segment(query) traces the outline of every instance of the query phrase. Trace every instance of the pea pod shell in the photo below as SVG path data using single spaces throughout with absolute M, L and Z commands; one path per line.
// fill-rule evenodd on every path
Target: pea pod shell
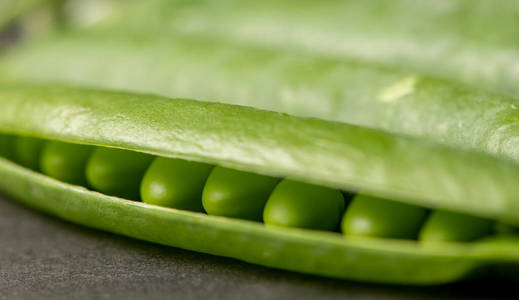
M 221 256 L 231 257 L 266 266 L 336 278 L 409 285 L 423 285 L 440 284 L 461 279 L 479 267 L 492 263 L 519 262 L 518 250 L 519 240 L 505 239 L 471 246 L 467 245 L 447 244 L 429 248 L 419 247 L 415 243 L 386 240 L 358 241 L 345 239 L 338 234 L 307 231 L 282 228 L 268 228 L 258 223 L 212 216 L 149 205 L 144 203 L 124 200 L 89 191 L 83 188 L 63 183 L 20 167 L 0 157 L 0 175 L 5 179 L 0 182 L 0 189 L 27 205 L 75 223 L 143 240 Z
M 37 137 L 132 150 L 168 157 L 184 158 L 272 176 L 289 176 L 295 179 L 340 189 L 360 191 L 377 196 L 456 211 L 466 212 L 515 223 L 519 222 L 518 199 L 519 187 L 516 183 L 519 176 L 518 166 L 482 154 L 466 152 L 380 131 L 334 122 L 293 116 L 245 107 L 180 99 L 171 99 L 148 95 L 54 86 L 2 85 L 0 95 L 4 109 L 0 111 L 0 130 L 14 134 L 30 134 Z
M 518 0 L 494 2 L 483 0 L 452 0 L 447 2 L 402 0 L 388 2 L 383 0 L 362 1 L 346 0 L 317 1 L 307 0 L 264 1 L 242 0 L 228 0 L 215 3 L 209 0 L 201 1 L 187 5 L 182 1 L 153 0 L 144 2 L 136 0 L 133 5 L 121 5 L 114 17 L 108 17 L 92 29 L 99 31 L 108 31 L 120 34 L 154 36 L 158 31 L 162 35 L 176 36 L 180 33 L 196 34 L 237 41 L 244 44 L 260 45 L 276 49 L 287 49 L 293 52 L 304 50 L 324 56 L 366 61 L 394 68 L 442 77 L 447 79 L 514 95 L 519 92 L 517 66 L 519 62 L 518 47 Z M 149 22 L 148 15 L 155 15 L 154 22 Z
M 519 113 L 516 99 L 486 92 L 454 83 L 395 69 L 388 69 L 375 65 L 295 52 L 246 46 L 208 37 L 178 37 L 170 39 L 133 38 L 127 39 L 109 34 L 69 34 L 56 36 L 20 49 L 0 62 L 0 70 L 14 78 L 40 82 L 61 82 L 160 94 L 172 97 L 182 97 L 244 105 L 302 116 L 343 122 L 421 137 L 459 148 L 477 150 L 519 162 Z
M 68 142 L 112 147 L 221 165 L 236 169 L 274 176 L 289 176 L 294 179 L 331 187 L 361 191 L 374 195 L 432 207 L 446 208 L 518 224 L 517 202 L 519 167 L 487 155 L 457 150 L 411 138 L 335 122 L 298 117 L 246 107 L 136 94 L 53 86 L 2 85 L 0 89 L 0 99 L 4 106 L 0 113 L 0 131 Z M 453 244 L 423 248 L 412 242 L 388 241 L 357 242 L 346 240 L 339 234 L 291 229 L 269 229 L 260 224 L 181 211 L 127 201 L 56 181 L 18 166 L 0 158 L 0 172 L 6 179 L 0 182 L 3 191 L 26 204 L 73 222 L 158 243 L 219 255 L 228 256 L 263 265 L 325 276 L 392 283 L 425 284 L 441 283 L 459 279 L 475 268 L 491 263 L 519 261 L 516 241 L 511 240 L 500 243 L 489 242 L 470 246 Z

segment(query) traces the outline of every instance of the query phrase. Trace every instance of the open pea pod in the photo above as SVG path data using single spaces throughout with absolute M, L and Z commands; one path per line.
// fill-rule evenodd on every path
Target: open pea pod
M 1 85 L 0 90 L 0 131 L 11 136 L 28 136 L 77 144 L 114 148 L 216 165 L 247 172 L 292 179 L 325 187 L 358 192 L 434 209 L 438 208 L 519 225 L 519 166 L 484 154 L 458 150 L 407 137 L 331 121 L 299 117 L 247 107 L 137 94 L 55 86 L 17 85 Z M 331 277 L 378 282 L 406 284 L 437 284 L 458 280 L 483 267 L 496 264 L 514 264 L 519 262 L 519 244 L 514 237 L 497 238 L 471 243 L 446 243 L 424 244 L 409 240 L 344 238 L 340 233 L 264 225 L 260 223 L 168 208 L 122 199 L 56 180 L 4 159 L 0 159 L 1 190 L 27 205 L 76 223 L 132 237 L 175 247 L 235 258 L 260 265 Z
M 394 69 L 383 68 L 375 65 L 265 48 L 246 46 L 203 36 L 193 36 L 164 39 L 146 38 L 127 38 L 110 34 L 84 34 L 72 33 L 56 36 L 27 45 L 0 59 L 0 72 L 16 80 L 23 79 L 40 82 L 60 82 L 159 94 L 171 97 L 181 97 L 249 106 L 302 116 L 343 122 L 426 138 L 460 148 L 472 149 L 519 161 L 519 139 L 517 99 L 485 92 L 450 82 Z

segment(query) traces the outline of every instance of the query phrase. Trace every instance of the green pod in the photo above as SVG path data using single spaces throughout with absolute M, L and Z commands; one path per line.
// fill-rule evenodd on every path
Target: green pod
M 0 70 L 13 79 L 41 82 L 59 82 L 134 91 L 243 105 L 301 116 L 337 121 L 422 137 L 461 149 L 471 149 L 519 161 L 517 115 L 517 100 L 399 69 L 389 69 L 368 63 L 345 61 L 332 57 L 239 44 L 202 36 L 149 39 L 141 37 L 126 38 L 107 34 L 61 34 L 32 44 L 8 55 L 0 63 Z M 65 56 L 68 63 L 62 63 Z
M 341 225 L 343 233 L 349 237 L 367 237 L 390 238 L 412 239 L 416 238 L 421 227 L 426 218 L 427 211 L 422 207 L 397 202 L 364 195 L 357 195 L 352 201 L 345 214 Z
M 67 183 L 81 185 L 85 185 L 87 184 L 85 172 L 86 164 L 92 153 L 93 148 L 89 146 L 66 143 L 55 141 L 50 141 L 45 144 L 42 151 L 40 159 L 40 168 L 42 173 Z
M 265 224 L 271 225 L 321 230 L 335 230 L 340 222 L 344 210 L 345 204 L 342 193 L 338 190 L 310 184 L 284 179 L 274 190 L 267 201 L 263 215 Z
M 202 192 L 206 181 L 213 167 L 207 164 L 159 157 L 155 159 L 146 173 L 142 181 L 140 189 L 142 202 L 173 208 L 200 212 L 203 211 L 202 202 Z
M 434 211 L 429 217 L 421 230 L 419 238 L 421 241 L 428 242 L 447 242 L 451 241 L 458 242 L 466 242 L 485 237 L 491 234 L 494 228 L 494 222 L 491 220 L 485 219 L 463 214 L 443 211 Z
M 383 131 L 318 119 L 304 118 L 241 106 L 118 92 L 60 86 L 0 85 L 0 99 L 4 108 L 0 111 L 0 131 L 21 135 L 26 134 L 46 139 L 99 146 L 90 160 L 108 169 L 110 176 L 92 176 L 103 183 L 127 178 L 136 162 L 142 161 L 142 175 L 151 161 L 151 155 L 188 160 L 279 178 L 287 178 L 336 190 L 354 191 L 425 208 L 435 208 L 483 217 L 509 224 L 519 224 L 518 195 L 519 166 L 504 160 L 480 153 L 457 149 Z M 407 240 L 371 239 L 348 239 L 337 233 L 266 225 L 233 218 L 214 216 L 157 206 L 114 197 L 92 184 L 97 192 L 63 182 L 35 172 L 7 160 L 0 160 L 0 191 L 27 205 L 75 223 L 148 241 L 221 256 L 230 257 L 265 266 L 330 277 L 375 282 L 424 285 L 445 283 L 460 280 L 474 271 L 489 265 L 519 263 L 519 242 L 511 236 L 471 243 L 442 243 L 430 246 Z M 134 191 L 134 179 L 125 182 L 125 192 Z M 103 159 L 95 158 L 97 152 L 111 152 Z
M 99 29 L 117 34 L 153 36 L 157 34 L 175 36 L 185 31 L 186 24 L 196 24 L 188 33 L 235 41 L 244 44 L 260 45 L 278 49 L 287 49 L 294 52 L 302 49 L 324 56 L 372 62 L 377 64 L 445 78 L 463 83 L 516 95 L 519 91 L 517 84 L 519 77 L 514 68 L 519 63 L 518 47 L 519 9 L 516 0 L 493 2 L 482 0 L 450 0 L 448 6 L 440 2 L 401 0 L 391 1 L 391 5 L 383 0 L 359 1 L 349 0 L 316 1 L 308 0 L 286 0 L 281 3 L 275 0 L 258 1 L 248 0 L 227 0 L 216 3 L 209 0 L 198 1 L 186 6 L 182 1 L 153 0 L 144 2 L 136 0 L 133 5 L 122 4 L 113 18 L 108 17 L 94 28 Z M 147 19 L 151 15 L 156 16 L 153 23 Z
M 14 157 L 16 162 L 28 168 L 35 170 L 39 170 L 40 166 L 40 156 L 44 145 L 44 141 L 40 139 L 36 138 L 28 137 L 16 137 L 13 144 Z
M 140 184 L 142 179 L 153 158 L 152 156 L 142 153 L 127 151 L 118 149 L 99 147 L 94 150 L 87 163 L 86 168 L 86 177 L 88 182 L 94 189 L 107 194 L 117 196 L 128 199 L 139 200 Z
M 223 216 L 250 220 L 261 221 L 264 207 L 267 200 L 279 180 L 278 178 L 240 171 L 222 167 L 216 167 L 211 173 L 207 181 L 203 191 L 202 200 L 205 211 L 211 215 Z

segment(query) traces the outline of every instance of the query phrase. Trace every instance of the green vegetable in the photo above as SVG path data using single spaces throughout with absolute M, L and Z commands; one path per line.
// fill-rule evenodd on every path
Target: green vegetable
M 378 66 L 297 52 L 276 50 L 241 45 L 205 37 L 187 37 L 168 39 L 133 38 L 128 40 L 116 35 L 61 35 L 36 43 L 3 59 L 4 72 L 14 78 L 45 82 L 53 81 L 146 92 L 150 93 L 252 106 L 299 116 L 308 116 L 386 130 L 425 138 L 461 149 L 471 149 L 518 161 L 519 157 L 516 121 L 518 121 L 517 100 L 400 70 L 386 69 Z
M 24 137 L 20 136 L 15 138 L 14 145 L 13 144 L 14 151 L 15 161 L 20 164 L 28 168 L 35 170 L 39 170 L 40 166 L 40 155 L 44 145 L 44 141 L 40 139 L 29 137 Z
M 337 228 L 343 213 L 345 204 L 343 196 L 339 190 L 308 184 L 287 179 L 285 179 L 275 188 L 268 200 L 264 212 L 263 217 L 265 224 L 279 226 L 326 230 L 333 230 Z
M 147 169 L 153 160 L 152 156 L 142 153 L 126 151 L 122 150 L 102 147 L 104 148 L 96 148 L 87 163 L 86 170 L 86 177 L 90 185 L 95 189 L 106 194 L 134 200 L 138 200 L 140 183 Z
M 3 157 L 7 159 L 13 160 L 14 158 L 14 153 L 13 144 L 14 138 L 13 136 L 5 135 L 0 135 L 0 157 Z
M 342 231 L 346 236 L 357 237 L 371 237 L 392 238 L 415 239 L 426 217 L 427 211 L 422 207 L 401 203 L 364 195 L 357 195 L 349 206 L 344 216 L 342 223 Z
M 419 239 L 423 241 L 431 242 L 436 242 L 459 241 L 463 242 L 470 241 L 484 237 L 491 234 L 493 229 L 494 223 L 492 220 L 485 219 L 458 213 L 443 211 L 434 211 L 430 216 L 421 230 Z
M 159 157 L 155 159 L 147 171 L 141 184 L 141 197 L 143 202 L 173 208 L 194 211 L 203 211 L 201 199 L 204 185 L 213 167 L 210 165 L 189 161 Z
M 519 62 L 519 25 L 517 1 L 449 0 L 448 4 L 436 1 L 395 0 L 390 3 L 384 0 L 357 1 L 349 0 L 314 1 L 310 0 L 269 0 L 257 1 L 249 0 L 199 1 L 186 5 L 184 1 L 153 0 L 149 1 L 134 1 L 134 5 L 126 5 L 117 10 L 117 15 L 96 26 L 95 30 L 114 31 L 113 35 L 142 35 L 147 37 L 161 35 L 177 36 L 182 33 L 210 36 L 214 38 L 231 40 L 244 44 L 260 45 L 276 49 L 284 49 L 294 52 L 303 50 L 325 56 L 374 63 L 388 67 L 437 76 L 464 83 L 508 93 L 513 96 L 519 92 L 517 66 Z M 154 22 L 149 22 L 150 15 L 154 15 Z
M 265 204 L 272 191 L 280 180 L 273 177 L 235 170 L 217 166 L 211 173 L 204 188 L 202 198 L 203 206 L 206 212 L 211 215 L 223 216 L 250 220 L 261 221 Z
M 92 152 L 92 147 L 88 146 L 66 143 L 55 141 L 50 141 L 45 144 L 41 154 L 40 168 L 43 173 L 64 182 L 81 185 L 86 185 L 87 183 L 85 173 L 86 164 Z
M 519 234 L 519 228 L 516 226 L 511 225 L 500 222 L 499 222 L 495 224 L 493 231 L 494 231 L 496 235 L 515 235 Z
M 440 284 L 458 280 L 482 265 L 494 261 L 519 262 L 517 241 L 509 240 L 496 244 L 457 245 L 443 244 L 433 248 L 419 247 L 396 240 L 378 240 L 362 241 L 345 239 L 338 234 L 324 234 L 318 231 L 301 231 L 280 227 L 266 227 L 261 224 L 234 219 L 209 216 L 185 211 L 167 209 L 142 203 L 117 199 L 58 182 L 34 173 L 8 162 L 0 160 L 0 189 L 26 205 L 30 206 L 72 222 L 148 241 L 195 251 L 235 258 L 261 265 L 329 277 L 375 282 L 412 285 L 423 285 Z
M 342 201 L 341 190 L 358 192 L 420 206 L 421 211 L 431 207 L 483 217 L 510 224 L 518 224 L 519 166 L 485 154 L 455 149 L 392 133 L 323 120 L 298 117 L 240 106 L 144 95 L 54 86 L 0 85 L 0 99 L 4 108 L 0 111 L 0 131 L 20 135 L 29 134 L 36 137 L 97 146 L 86 167 L 87 180 L 99 193 L 61 182 L 26 169 L 7 160 L 0 160 L 0 190 L 25 204 L 76 223 L 149 241 L 222 256 L 231 257 L 266 266 L 332 277 L 388 283 L 421 284 L 438 284 L 458 280 L 483 266 L 505 263 L 519 263 L 519 242 L 511 237 L 504 237 L 498 241 L 492 239 L 470 244 L 442 243 L 431 247 L 411 241 L 375 239 L 348 239 L 337 233 L 271 226 L 234 219 L 170 209 L 109 196 L 111 192 L 100 189 L 99 183 L 109 184 L 126 193 L 137 193 L 140 182 L 154 155 L 166 158 L 176 158 L 280 178 L 288 177 L 304 183 L 297 186 L 318 185 L 317 189 L 331 190 Z M 312 193 L 301 193 L 305 188 L 289 189 L 286 200 L 299 193 L 306 197 Z M 130 177 L 138 168 L 142 178 Z M 354 208 L 356 198 L 346 215 Z

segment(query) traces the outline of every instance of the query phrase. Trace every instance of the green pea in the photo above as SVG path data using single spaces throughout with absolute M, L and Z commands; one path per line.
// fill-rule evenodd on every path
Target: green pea
M 83 145 L 59 142 L 57 141 L 50 141 L 45 144 L 41 154 L 40 167 L 42 172 L 47 175 L 64 182 L 79 185 L 87 185 L 85 171 L 87 162 L 93 150 L 93 147 Z
M 435 211 L 429 216 L 420 233 L 420 240 L 425 241 L 457 241 L 461 242 L 470 241 L 486 236 L 492 233 L 494 226 L 494 222 L 490 220 L 468 215 L 444 211 Z
M 87 163 L 86 172 L 86 177 L 88 182 L 94 189 L 106 194 L 134 200 L 139 200 L 140 183 L 147 169 L 152 161 L 153 157 L 143 153 L 102 147 L 96 148 Z
M 40 157 L 41 153 L 44 143 L 44 141 L 40 139 L 29 137 L 17 137 L 14 141 L 14 155 L 17 162 L 23 166 L 31 169 L 37 171 L 39 170 L 40 162 Z
M 264 206 L 270 194 L 280 180 L 278 178 L 240 171 L 217 166 L 211 173 L 208 178 L 202 196 L 203 207 L 209 215 L 214 215 L 223 216 L 257 221 L 261 221 Z
M 203 211 L 201 198 L 204 185 L 213 167 L 211 165 L 183 160 L 159 157 L 155 159 L 145 175 L 141 185 L 141 197 L 144 202 L 161 206 L 186 210 L 195 211 Z
M 10 160 L 14 160 L 14 150 L 13 146 L 14 142 L 14 138 L 13 136 L 5 135 L 0 135 L 0 156 Z
M 427 212 L 425 208 L 360 194 L 354 198 L 346 212 L 342 222 L 342 231 L 346 236 L 359 237 L 401 238 L 406 239 L 413 239 L 417 237 L 418 232 L 426 217 Z
M 293 227 L 322 230 L 334 230 L 337 228 L 344 210 L 345 202 L 342 194 L 339 190 L 295 181 L 288 179 L 284 179 L 274 190 L 271 195 L 266 204 L 264 212 L 264 220 L 265 224 L 289 227 Z
M 516 226 L 500 222 L 496 222 L 496 223 L 493 230 L 496 235 L 518 235 L 519 233 L 519 228 Z

